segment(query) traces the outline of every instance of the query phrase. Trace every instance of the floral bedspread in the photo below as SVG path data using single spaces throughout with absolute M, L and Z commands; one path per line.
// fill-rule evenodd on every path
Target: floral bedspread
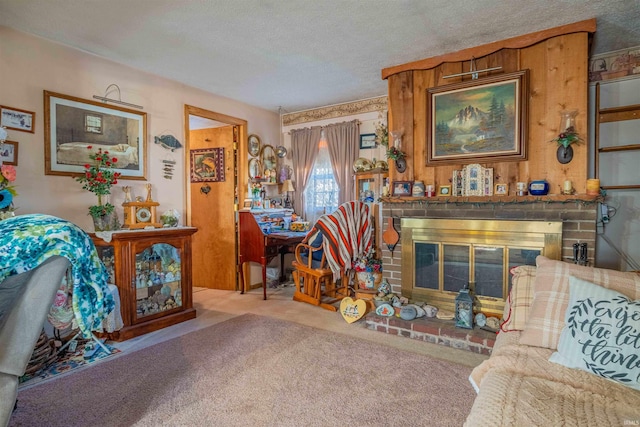
M 72 296 L 73 311 L 79 327 L 85 337 L 89 337 L 92 331 L 102 331 L 102 321 L 114 308 L 114 302 L 107 285 L 108 274 L 98 255 L 92 240 L 84 231 L 74 224 L 56 217 L 42 214 L 29 214 L 15 217 L 0 221 L 0 282 L 9 276 L 32 270 L 52 256 L 59 255 L 70 260 L 73 291 Z

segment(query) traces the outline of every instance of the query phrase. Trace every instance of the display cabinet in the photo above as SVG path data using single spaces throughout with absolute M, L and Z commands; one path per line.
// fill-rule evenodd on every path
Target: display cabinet
M 374 250 L 376 258 L 381 257 L 381 250 L 380 245 L 382 240 L 381 213 L 381 204 L 378 200 L 384 195 L 383 190 L 385 185 L 385 181 L 388 177 L 388 170 L 374 169 L 366 172 L 359 172 L 354 175 L 354 181 L 356 197 L 361 201 L 366 202 L 369 206 L 372 219 L 372 223 L 374 228 Z
M 100 257 L 108 270 L 110 281 L 118 287 L 121 301 L 121 311 L 124 327 L 118 331 L 107 334 L 107 338 L 119 341 L 124 340 L 197 317 L 192 304 L 191 262 L 191 237 L 198 229 L 190 227 L 180 227 L 143 230 L 124 230 L 107 233 L 90 234 Z

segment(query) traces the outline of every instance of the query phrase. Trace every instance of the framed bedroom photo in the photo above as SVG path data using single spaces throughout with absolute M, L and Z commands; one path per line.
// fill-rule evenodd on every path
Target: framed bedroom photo
M 526 145 L 528 105 L 528 70 L 499 75 L 427 89 L 427 155 L 426 164 L 431 165 L 505 161 L 517 161 L 526 160 L 527 156 Z
M 45 141 L 45 175 L 56 175 L 79 176 L 84 172 L 84 165 L 92 162 L 90 155 L 100 149 L 109 153 L 110 157 L 117 159 L 115 171 L 122 173 L 120 179 L 146 180 L 147 170 L 147 113 L 52 92 L 44 90 Z
M 6 140 L 0 144 L 0 164 L 3 164 L 17 166 L 18 164 L 18 142 Z
M 375 132 L 370 134 L 361 134 L 360 137 L 360 144 L 359 148 L 362 149 L 372 149 L 376 147 L 376 136 Z
M 20 109 L 0 105 L 0 126 L 8 129 L 32 133 L 35 131 L 35 112 L 28 111 Z
M 392 195 L 395 196 L 411 196 L 412 192 L 412 182 L 410 181 L 394 181 L 393 184 L 393 190 Z

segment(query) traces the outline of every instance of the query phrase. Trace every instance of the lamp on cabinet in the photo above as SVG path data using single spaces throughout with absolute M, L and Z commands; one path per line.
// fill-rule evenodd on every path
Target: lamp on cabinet
M 286 195 L 284 202 L 284 207 L 287 208 L 293 208 L 293 204 L 291 199 L 289 196 L 289 192 L 291 192 L 295 191 L 295 189 L 290 179 L 285 180 L 283 184 L 282 191 L 287 194 Z

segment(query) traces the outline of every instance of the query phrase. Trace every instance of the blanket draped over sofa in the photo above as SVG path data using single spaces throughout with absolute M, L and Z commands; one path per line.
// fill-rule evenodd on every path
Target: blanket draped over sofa
M 578 369 L 572 369 L 547 361 L 554 351 L 550 349 L 519 344 L 520 331 L 500 332 L 490 359 L 475 368 L 470 377 L 472 383 L 481 390 L 474 403 L 471 413 L 467 419 L 465 426 L 610 426 L 623 426 L 625 422 L 640 422 L 640 393 L 615 382 Z
M 512 284 L 503 316 L 503 322 L 490 358 L 475 368 L 469 378 L 478 394 L 464 426 L 611 426 L 640 425 L 640 378 L 638 374 L 640 347 L 640 275 L 633 272 L 621 272 L 582 266 L 537 256 L 536 266 L 519 266 L 512 269 Z
M 81 229 L 72 223 L 53 216 L 37 214 L 15 216 L 0 222 L 0 283 L 8 276 L 32 270 L 54 255 L 65 257 L 70 261 L 73 291 L 72 298 L 73 311 L 79 327 L 85 337 L 91 337 L 91 330 L 102 331 L 102 321 L 114 308 L 114 301 L 107 286 L 108 274 L 99 258 L 91 238 Z M 4 311 L 2 298 L 0 293 L 0 319 Z

